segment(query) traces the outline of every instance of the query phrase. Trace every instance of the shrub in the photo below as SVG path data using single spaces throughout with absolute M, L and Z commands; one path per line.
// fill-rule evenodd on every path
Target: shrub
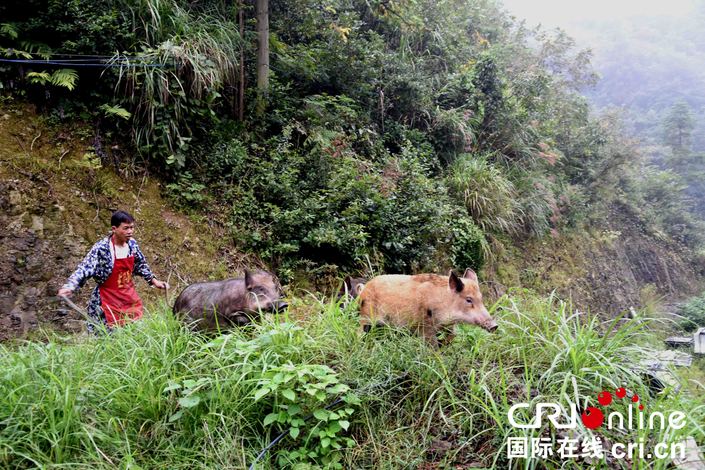
M 452 237 L 451 255 L 452 265 L 460 270 L 469 267 L 477 270 L 481 268 L 486 260 L 490 258 L 490 247 L 481 229 L 475 225 L 473 221 L 469 218 L 460 216 L 451 227 Z
M 217 146 L 205 158 L 205 166 L 214 184 L 221 188 L 220 196 L 231 208 L 230 219 L 233 236 L 241 247 L 253 251 L 285 272 L 314 265 L 358 268 L 369 259 L 380 268 L 396 272 L 407 272 L 445 268 L 452 264 L 460 268 L 471 266 L 479 270 L 486 250 L 483 233 L 449 196 L 447 188 L 431 176 L 433 163 L 428 145 L 418 147 L 406 141 L 396 154 L 381 154 L 378 161 L 368 161 L 355 151 L 362 138 L 356 131 L 362 124 L 355 108 L 343 97 L 316 96 L 309 99 L 298 120 L 285 127 L 280 135 L 270 139 L 262 145 L 235 139 Z
M 694 297 L 684 304 L 680 306 L 677 313 L 683 317 L 680 323 L 681 327 L 686 331 L 690 332 L 695 330 L 699 327 L 705 327 L 705 292 L 698 297 Z

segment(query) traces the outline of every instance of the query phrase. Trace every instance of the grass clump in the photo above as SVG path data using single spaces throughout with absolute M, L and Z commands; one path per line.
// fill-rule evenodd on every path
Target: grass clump
M 517 200 L 518 193 L 512 182 L 505 176 L 499 168 L 488 162 L 487 158 L 463 153 L 452 165 L 449 172 L 448 181 L 451 191 L 458 199 L 463 201 L 468 212 L 483 230 L 500 233 L 515 234 L 519 229 L 522 214 Z
M 473 327 L 460 327 L 455 341 L 439 351 L 428 347 L 421 339 L 401 331 L 382 329 L 359 335 L 355 305 L 345 307 L 313 297 L 292 300 L 289 314 L 279 318 L 263 318 L 259 324 L 212 337 L 199 336 L 172 318 L 166 307 L 157 305 L 144 320 L 103 338 L 49 338 L 45 343 L 31 342 L 0 346 L 0 466 L 7 468 L 46 467 L 110 468 L 114 467 L 245 468 L 279 433 L 287 433 L 258 464 L 260 468 L 316 465 L 325 468 L 392 468 L 428 465 L 448 466 L 475 463 L 494 468 L 561 466 L 559 459 L 506 460 L 506 437 L 559 436 L 546 422 L 540 430 L 512 429 L 506 412 L 516 403 L 554 402 L 596 406 L 597 393 L 623 386 L 638 394 L 651 410 L 682 410 L 687 416 L 685 429 L 677 431 L 634 431 L 627 437 L 600 430 L 604 439 L 676 440 L 689 435 L 703 442 L 705 414 L 701 384 L 696 398 L 666 393 L 653 397 L 632 367 L 636 358 L 649 354 L 644 323 L 623 319 L 601 324 L 597 318 L 575 312 L 553 297 L 542 299 L 520 290 L 500 300 L 490 309 L 499 322 L 501 333 L 492 335 Z

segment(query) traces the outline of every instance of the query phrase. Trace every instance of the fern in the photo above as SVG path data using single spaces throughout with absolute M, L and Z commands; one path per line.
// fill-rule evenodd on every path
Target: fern
M 52 75 L 50 80 L 53 85 L 66 88 L 70 91 L 74 90 L 78 80 L 78 76 L 77 72 L 73 69 L 59 69 L 54 71 Z
M 18 35 L 18 31 L 15 24 L 11 23 L 2 23 L 0 26 L 0 36 L 4 36 L 13 39 L 17 39 Z
M 51 81 L 51 75 L 45 71 L 40 72 L 30 72 L 25 76 L 29 79 L 30 83 L 42 85 L 45 85 L 46 83 Z
M 116 116 L 121 118 L 127 120 L 131 117 L 131 113 L 125 109 L 117 105 L 111 106 L 107 104 L 104 104 L 100 106 L 100 108 L 106 116 Z
M 20 44 L 24 51 L 28 52 L 28 53 L 40 56 L 43 60 L 49 60 L 51 57 L 52 50 L 49 46 L 45 44 L 40 42 L 36 42 L 29 40 L 21 40 Z
M 50 82 L 53 85 L 66 88 L 70 91 L 74 90 L 78 79 L 78 75 L 76 71 L 72 69 L 59 69 L 50 74 L 48 71 L 34 72 L 28 72 L 27 77 L 32 84 L 45 85 Z
M 15 57 L 27 59 L 32 59 L 32 55 L 25 51 L 12 48 L 4 48 L 0 47 L 0 54 L 5 57 L 10 58 Z

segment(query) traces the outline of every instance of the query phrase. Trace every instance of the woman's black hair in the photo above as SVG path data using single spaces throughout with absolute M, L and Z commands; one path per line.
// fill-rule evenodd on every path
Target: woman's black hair
M 118 210 L 113 213 L 111 217 L 111 226 L 115 227 L 119 227 L 123 223 L 134 223 L 134 218 L 130 214 L 122 210 Z

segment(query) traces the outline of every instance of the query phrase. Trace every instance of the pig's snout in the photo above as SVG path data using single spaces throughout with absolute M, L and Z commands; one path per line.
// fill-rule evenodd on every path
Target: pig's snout
M 288 303 L 284 301 L 276 301 L 274 305 L 275 310 L 281 311 L 282 310 L 286 310 L 288 307 Z
M 490 320 L 492 321 L 487 322 L 484 326 L 487 331 L 491 333 L 495 332 L 498 328 L 498 324 L 497 323 L 495 320 Z

